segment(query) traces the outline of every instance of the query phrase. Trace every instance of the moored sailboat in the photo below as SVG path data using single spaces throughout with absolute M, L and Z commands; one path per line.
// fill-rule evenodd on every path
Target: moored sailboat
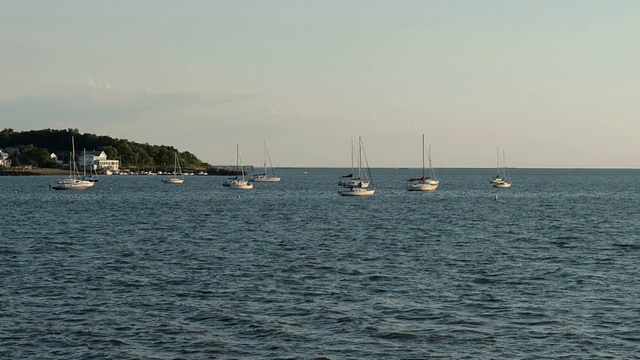
M 261 174 L 256 174 L 251 177 L 249 181 L 258 182 L 278 182 L 282 179 L 274 174 L 275 173 L 266 144 L 266 139 L 264 142 L 263 166 L 264 172 Z
M 430 172 L 429 176 L 426 176 L 425 165 L 425 146 L 424 133 L 422 136 L 422 175 L 420 178 L 416 178 L 408 179 L 407 182 L 406 187 L 408 191 L 435 191 L 439 185 L 439 181 L 436 177 L 431 163 L 430 148 L 429 149 L 429 168 Z
M 223 185 L 229 187 L 230 189 L 241 190 L 248 190 L 253 189 L 254 185 L 250 182 L 245 179 L 244 167 L 242 163 L 239 151 L 239 147 L 237 144 L 236 159 L 236 166 L 240 168 L 241 175 L 224 183 Z
M 508 169 L 506 157 L 504 150 L 503 149 L 503 154 L 501 159 L 499 149 L 497 149 L 497 161 L 498 175 L 491 177 L 489 181 L 493 187 L 500 188 L 509 188 L 512 184 L 510 176 Z
M 84 190 L 88 188 L 93 187 L 95 183 L 91 181 L 83 180 L 78 178 L 78 170 L 76 165 L 75 152 L 75 141 L 72 135 L 72 151 L 71 158 L 69 164 L 69 177 L 64 179 L 58 179 L 54 185 L 50 185 L 50 188 L 57 190 Z
M 373 196 L 376 190 L 370 187 L 372 183 L 368 163 L 361 138 L 358 138 L 358 174 L 357 178 L 351 178 L 339 184 L 338 193 L 342 196 Z M 363 155 L 366 165 L 363 170 Z
M 168 178 L 162 179 L 163 184 L 164 183 L 171 184 L 180 184 L 184 183 L 185 179 L 184 179 L 179 161 L 177 152 L 175 152 L 174 155 L 174 165 L 173 176 Z

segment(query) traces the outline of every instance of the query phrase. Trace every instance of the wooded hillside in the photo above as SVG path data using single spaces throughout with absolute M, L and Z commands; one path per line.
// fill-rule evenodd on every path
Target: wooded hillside
M 10 154 L 13 160 L 13 165 L 31 165 L 39 167 L 55 167 L 59 166 L 50 157 L 50 153 L 55 153 L 67 162 L 71 148 L 71 137 L 75 137 L 75 145 L 77 153 L 85 149 L 89 151 L 104 151 L 109 159 L 120 160 L 120 168 L 143 168 L 172 167 L 174 162 L 174 153 L 178 151 L 173 146 L 142 144 L 123 139 L 118 139 L 105 136 L 85 133 L 81 135 L 78 129 L 55 130 L 54 129 L 34 130 L 22 132 L 16 132 L 11 129 L 3 129 L 0 133 L 0 149 L 14 148 L 18 150 Z M 185 168 L 202 168 L 210 166 L 186 150 L 185 152 L 178 152 L 181 164 Z

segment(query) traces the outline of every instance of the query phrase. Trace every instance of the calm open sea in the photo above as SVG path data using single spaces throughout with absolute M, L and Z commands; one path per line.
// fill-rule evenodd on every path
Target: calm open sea
M 257 183 L 253 191 L 234 191 L 222 186 L 223 177 L 188 177 L 183 185 L 162 184 L 159 176 L 102 176 L 95 188 L 79 192 L 52 191 L 47 188 L 57 177 L 0 177 L 1 222 L 0 229 L 0 358 L 115 359 L 440 359 L 515 358 L 617 359 L 638 358 L 640 338 L 640 170 L 570 170 L 514 169 L 511 189 L 493 189 L 487 181 L 494 169 L 441 169 L 442 184 L 436 193 L 406 192 L 403 181 L 420 173 L 418 169 L 372 169 L 378 191 L 373 198 L 339 197 L 336 181 L 347 169 L 283 169 L 281 184 Z

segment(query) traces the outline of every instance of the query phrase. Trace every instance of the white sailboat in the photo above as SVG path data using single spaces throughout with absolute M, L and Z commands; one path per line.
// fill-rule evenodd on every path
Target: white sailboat
M 338 193 L 342 196 L 373 196 L 375 192 L 375 189 L 369 187 L 371 183 L 371 175 L 369 169 L 368 163 L 361 138 L 358 139 L 358 174 L 357 178 L 352 178 L 344 182 L 340 183 Z M 363 170 L 363 156 L 366 164 L 365 168 Z
M 282 179 L 274 174 L 275 173 L 266 144 L 266 139 L 264 142 L 264 147 L 263 164 L 264 172 L 261 174 L 256 174 L 251 177 L 250 181 L 257 182 L 278 182 Z
M 236 166 L 240 168 L 241 174 L 240 176 L 235 178 L 228 181 L 223 184 L 231 189 L 240 190 L 248 190 L 253 189 L 254 185 L 250 182 L 245 179 L 244 167 L 242 163 L 239 151 L 239 146 L 237 146 Z
M 75 141 L 72 135 L 72 153 L 69 165 L 69 177 L 64 179 L 58 179 L 55 184 L 50 186 L 53 190 L 84 190 L 88 188 L 93 187 L 95 183 L 91 181 L 83 180 L 78 178 L 78 172 L 76 164 L 75 155 Z
M 172 184 L 180 184 L 184 183 L 185 180 L 182 173 L 181 168 L 179 161 L 177 152 L 175 153 L 174 154 L 174 164 L 173 177 L 166 178 L 161 180 L 163 183 Z
M 353 145 L 353 141 L 351 141 L 351 174 L 343 176 L 338 180 L 338 185 L 343 187 L 358 186 L 366 188 L 371 183 L 367 180 L 363 180 L 362 176 L 360 175 L 361 169 L 357 175 L 355 174 L 354 161 L 355 154 Z
M 419 178 L 414 178 L 407 180 L 406 186 L 408 191 L 434 191 L 438 188 L 439 184 L 439 180 L 435 177 L 435 172 L 431 164 L 430 147 L 429 148 L 429 169 L 430 173 L 429 176 L 426 176 L 425 169 L 425 146 L 424 133 L 422 136 L 422 176 Z
M 512 184 L 510 176 L 508 169 L 506 157 L 504 150 L 503 149 L 503 154 L 501 159 L 499 149 L 497 149 L 497 163 L 498 175 L 491 177 L 489 181 L 493 187 L 500 188 L 509 188 Z

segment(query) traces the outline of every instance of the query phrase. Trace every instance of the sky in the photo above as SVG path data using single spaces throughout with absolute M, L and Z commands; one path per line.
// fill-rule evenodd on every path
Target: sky
M 352 142 L 361 137 L 370 167 L 420 167 L 422 162 L 422 133 L 430 146 L 434 167 L 496 167 L 496 149 L 504 150 L 510 167 L 640 168 L 640 44 L 640 2 L 635 0 L 413 0 L 249 0 L 125 1 L 0 0 L 0 127 L 18 131 L 77 128 L 81 133 L 105 135 L 142 143 L 173 146 L 215 166 L 235 164 L 237 143 L 244 164 L 261 165 L 265 140 L 273 163 L 276 167 L 350 167 Z

